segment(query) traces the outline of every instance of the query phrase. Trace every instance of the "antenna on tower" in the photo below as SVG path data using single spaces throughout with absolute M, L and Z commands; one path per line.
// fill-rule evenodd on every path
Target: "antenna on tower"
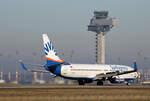
M 94 15 L 92 19 L 90 20 L 90 24 L 88 26 L 88 31 L 91 31 L 96 33 L 96 62 L 99 64 L 105 64 L 105 39 L 104 37 L 108 31 L 109 32 L 112 28 L 112 27 L 118 25 L 118 19 L 114 18 L 108 17 L 108 11 L 94 11 Z

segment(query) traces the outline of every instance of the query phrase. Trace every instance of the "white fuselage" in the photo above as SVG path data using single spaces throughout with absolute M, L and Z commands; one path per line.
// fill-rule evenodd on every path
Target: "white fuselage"
M 62 65 L 61 68 L 61 75 L 65 77 L 72 78 L 93 78 L 97 76 L 95 75 L 102 74 L 106 74 L 108 72 L 121 71 L 119 72 L 124 71 L 129 71 L 134 69 L 128 66 L 120 65 L 107 65 L 91 64 L 72 64 L 70 65 Z M 130 78 L 128 79 L 133 78 L 133 79 L 137 78 L 137 72 L 132 72 L 134 73 L 130 73 L 117 76 L 117 78 Z

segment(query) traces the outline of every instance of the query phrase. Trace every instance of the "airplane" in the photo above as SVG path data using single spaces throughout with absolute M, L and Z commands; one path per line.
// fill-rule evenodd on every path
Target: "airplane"
M 28 69 L 22 61 L 21 59 L 20 61 L 21 65 L 24 70 L 32 72 L 36 72 L 51 73 L 49 74 L 53 77 L 57 77 L 58 76 L 66 79 L 77 80 L 79 85 L 84 85 L 87 83 L 91 83 L 95 81 L 97 82 L 97 85 L 103 85 L 104 83 L 104 81 L 109 81 L 112 83 L 126 83 L 127 85 L 131 82 L 136 79 L 138 75 L 137 72 L 137 67 L 136 60 L 134 60 L 134 68 L 128 66 L 122 65 L 118 65 L 100 64 L 71 64 L 61 59 L 60 58 L 57 53 L 53 46 L 53 45 L 52 41 L 50 41 L 46 33 L 42 35 L 43 39 L 44 49 L 45 50 L 46 64 L 44 65 L 35 65 L 33 66 L 38 66 L 46 68 L 44 69 L 46 70 Z

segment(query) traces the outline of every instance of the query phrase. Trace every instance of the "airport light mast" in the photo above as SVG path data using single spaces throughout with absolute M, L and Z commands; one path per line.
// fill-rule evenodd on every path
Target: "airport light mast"
M 96 60 L 97 64 L 105 64 L 105 40 L 104 36 L 105 36 L 107 32 L 111 30 L 113 26 L 118 25 L 118 19 L 114 18 L 108 17 L 108 11 L 94 11 L 94 15 L 92 19 L 90 20 L 90 24 L 88 26 L 88 31 L 96 32 Z

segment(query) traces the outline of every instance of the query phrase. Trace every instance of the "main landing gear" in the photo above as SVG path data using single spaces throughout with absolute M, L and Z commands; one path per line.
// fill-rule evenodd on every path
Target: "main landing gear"
M 125 84 L 128 86 L 132 85 L 128 82 Z
M 91 81 L 82 80 L 78 80 L 78 84 L 81 85 L 85 85 L 85 83 L 91 83 Z M 97 85 L 103 85 L 103 81 L 102 80 L 98 80 L 100 81 L 97 81 Z
M 99 80 L 101 81 L 97 81 L 97 85 L 103 85 L 103 81 Z

